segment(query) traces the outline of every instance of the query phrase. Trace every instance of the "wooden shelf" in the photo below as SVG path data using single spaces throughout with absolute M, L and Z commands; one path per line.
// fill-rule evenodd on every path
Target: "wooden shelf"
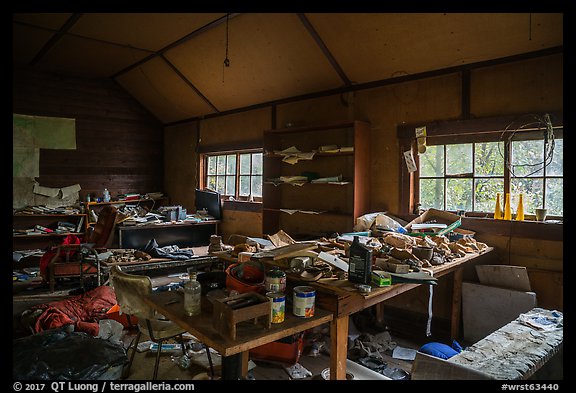
M 320 178 L 339 176 L 347 183 L 315 183 L 307 182 L 301 185 L 286 183 L 275 184 L 265 180 L 263 188 L 263 234 L 271 235 L 281 229 L 290 235 L 294 234 L 343 233 L 352 231 L 356 218 L 368 212 L 369 204 L 370 124 L 363 121 L 351 121 L 316 125 L 268 130 L 264 131 L 264 149 L 265 153 L 263 179 L 277 179 L 283 176 L 304 176 L 306 172 L 316 174 Z M 293 146 L 302 153 L 316 152 L 311 160 L 300 160 L 293 164 L 282 161 L 284 155 L 277 153 Z M 334 145 L 338 148 L 352 148 L 351 151 L 337 152 L 318 152 L 319 146 Z M 312 214 L 297 212 L 293 214 L 282 213 L 280 209 L 296 210 L 286 206 L 297 206 L 298 210 L 311 211 L 324 211 L 319 214 Z
M 163 205 L 167 200 L 168 202 L 168 197 L 165 196 L 157 198 L 143 198 L 128 200 L 116 200 L 108 202 L 83 202 L 83 204 L 86 208 L 87 215 L 90 220 L 90 212 L 93 211 L 97 214 L 99 209 L 105 206 L 110 205 L 127 205 L 148 204 L 152 204 L 152 206 L 159 206 Z M 93 221 L 89 221 L 88 225 L 93 225 L 97 222 Z
M 24 230 L 33 228 L 36 225 L 40 225 L 50 229 L 55 230 L 59 221 L 65 221 L 78 226 L 81 219 L 80 231 L 55 232 L 45 233 L 22 234 L 13 232 L 13 251 L 28 249 L 45 248 L 61 243 L 62 239 L 69 235 L 73 235 L 81 237 L 85 236 L 88 228 L 87 218 L 87 214 L 13 214 L 13 230 Z

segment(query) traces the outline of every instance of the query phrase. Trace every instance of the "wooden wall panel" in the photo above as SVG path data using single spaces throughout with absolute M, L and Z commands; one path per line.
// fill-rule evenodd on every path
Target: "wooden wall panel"
M 229 210 L 225 210 L 223 213 L 223 219 L 218 228 L 219 235 L 221 235 L 224 242 L 226 242 L 232 234 L 238 234 L 248 236 L 262 237 L 262 213 L 258 213 Z
M 441 118 L 446 119 L 457 118 L 460 114 L 460 78 L 458 74 L 445 76 L 409 82 L 358 92 L 355 102 L 355 110 L 358 117 L 367 119 L 371 124 L 372 128 L 371 137 L 371 155 L 372 159 L 370 197 L 372 211 L 383 211 L 398 212 L 400 204 L 399 198 L 400 174 L 399 165 L 405 165 L 400 155 L 400 148 L 396 134 L 396 126 L 403 123 L 424 122 Z
M 165 189 L 167 194 L 170 195 L 171 204 L 177 205 L 181 205 L 190 212 L 195 212 L 194 191 L 199 185 L 198 176 L 198 157 L 196 152 L 197 144 L 197 122 L 167 127 L 164 133 L 164 155 L 165 159 L 164 163 Z
M 113 196 L 119 193 L 133 192 L 144 193 L 164 190 L 163 155 L 163 129 L 159 122 L 114 82 L 32 71 L 24 68 L 13 70 L 13 112 L 18 114 L 72 118 L 76 119 L 76 150 L 62 150 L 40 149 L 40 176 L 38 180 L 41 185 L 49 187 L 61 187 L 78 183 L 81 187 L 80 196 L 84 200 L 87 192 L 100 197 L 104 188 L 108 188 Z
M 271 112 L 270 108 L 264 108 L 242 113 L 234 114 L 202 120 L 200 126 L 200 147 L 204 150 L 214 148 L 224 147 L 228 144 L 232 145 L 241 142 L 256 142 L 256 145 L 262 146 L 263 131 L 267 129 L 271 128 Z
M 471 71 L 471 113 L 477 117 L 530 113 L 531 112 L 557 111 L 563 109 L 563 54 L 529 60 L 518 63 L 504 64 Z

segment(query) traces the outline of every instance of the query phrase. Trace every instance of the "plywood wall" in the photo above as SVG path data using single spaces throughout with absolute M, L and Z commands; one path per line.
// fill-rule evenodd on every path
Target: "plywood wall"
M 170 203 L 174 205 L 180 205 L 189 211 L 194 213 L 194 191 L 199 186 L 198 171 L 197 146 L 198 124 L 195 122 L 177 125 L 166 128 L 164 134 L 164 155 L 165 159 L 164 166 L 164 185 L 165 193 L 170 196 Z

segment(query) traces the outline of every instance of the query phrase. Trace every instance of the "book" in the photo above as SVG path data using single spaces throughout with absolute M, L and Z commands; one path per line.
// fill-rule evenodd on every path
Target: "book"
M 37 224 L 34 228 L 39 231 L 43 232 L 44 233 L 51 233 L 55 231 L 51 229 Z
M 84 223 L 84 216 L 81 216 L 78 223 L 76 227 L 76 232 L 79 233 L 83 232 L 82 228 Z

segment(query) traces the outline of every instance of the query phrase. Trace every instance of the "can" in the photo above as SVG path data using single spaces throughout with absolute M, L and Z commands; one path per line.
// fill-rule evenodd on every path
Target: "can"
M 315 298 L 315 291 L 313 287 L 307 286 L 298 286 L 293 288 L 293 312 L 295 316 L 307 318 L 314 316 Z
M 285 317 L 285 295 L 280 292 L 267 292 L 266 295 L 270 300 L 271 306 L 271 323 L 280 323 L 284 321 Z
M 277 267 L 274 267 L 266 273 L 265 280 L 265 290 L 268 292 L 284 292 L 286 287 L 286 273 Z

